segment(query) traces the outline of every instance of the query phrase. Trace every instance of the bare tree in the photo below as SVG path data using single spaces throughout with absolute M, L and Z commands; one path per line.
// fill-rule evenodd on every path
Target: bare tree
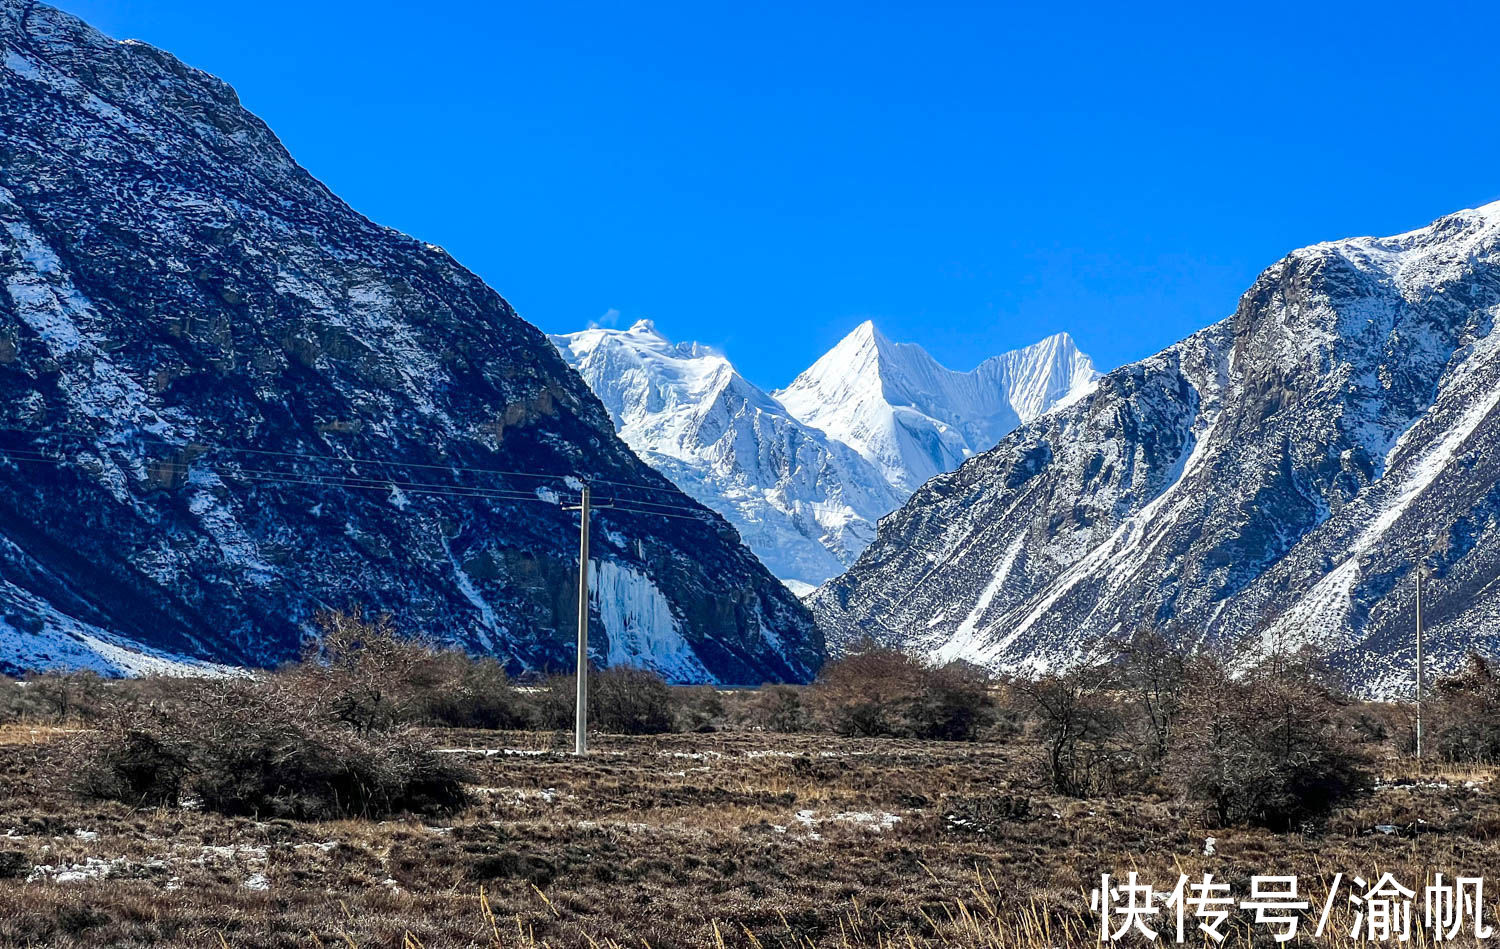
M 1168 772 L 1187 798 L 1205 803 L 1211 819 L 1220 824 L 1249 823 L 1285 829 L 1315 817 L 1368 782 L 1343 712 L 1347 700 L 1329 683 L 1314 656 L 1274 650 L 1264 661 L 1235 675 L 1225 664 L 1204 657 L 1191 660 L 1180 716 L 1168 755 Z
M 316 695 L 334 711 L 335 717 L 362 733 L 386 728 L 399 721 L 410 720 L 419 697 L 442 686 L 436 679 L 442 671 L 435 661 L 437 653 L 427 642 L 400 636 L 388 614 L 367 619 L 359 607 L 346 611 L 323 611 L 314 618 L 321 635 L 308 644 L 302 663 L 282 674 L 292 676 L 298 686 Z
M 1045 749 L 1048 772 L 1054 788 L 1065 795 L 1084 797 L 1107 790 L 1117 777 L 1122 761 L 1121 733 L 1124 727 L 1114 695 L 1122 680 L 1121 667 L 1115 663 L 1096 659 L 1061 674 L 1048 675 L 1033 681 L 1018 681 L 1015 687 L 1036 723 Z
M 1145 756 L 1154 763 L 1165 758 L 1172 738 L 1173 726 L 1181 709 L 1187 674 L 1188 658 L 1185 650 L 1159 631 L 1150 630 L 1136 636 L 1123 650 L 1125 685 L 1139 710 L 1145 734 Z

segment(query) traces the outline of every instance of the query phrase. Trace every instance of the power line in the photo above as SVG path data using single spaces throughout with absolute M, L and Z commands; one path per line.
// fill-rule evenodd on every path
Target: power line
M 526 493 L 468 486 L 419 483 L 398 484 L 389 480 L 336 476 L 316 476 L 302 477 L 289 473 L 246 470 L 229 470 L 213 468 L 215 475 L 232 480 L 263 483 L 280 483 L 311 486 L 388 491 L 395 489 L 423 494 L 502 500 L 527 501 L 557 505 L 558 501 Z M 19 456 L 14 449 L 0 448 L 0 456 L 16 461 L 64 466 L 69 464 L 68 460 L 36 455 Z
M 680 489 L 670 486 L 651 485 L 566 474 L 516 471 L 478 466 L 446 465 L 386 459 L 239 447 L 194 441 L 189 445 L 176 445 L 169 442 L 151 442 L 166 447 L 185 448 L 197 445 L 204 447 L 205 452 L 236 453 L 283 457 L 315 461 L 381 465 L 460 473 L 496 475 L 565 481 L 571 479 L 665 493 L 680 493 Z M 72 438 L 92 442 L 91 436 L 78 432 L 0 427 L 0 432 L 40 437 Z
M 220 477 L 239 481 L 386 491 L 393 490 L 427 495 L 540 503 L 560 506 L 562 499 L 551 499 L 512 489 L 379 478 L 353 474 L 286 472 L 207 464 Z M 711 516 L 707 510 L 684 505 L 615 497 L 611 508 L 626 513 L 692 520 L 712 525 Z M 0 446 L 0 455 L 12 460 L 65 466 L 70 460 L 48 455 L 35 449 Z M 182 462 L 169 459 L 152 459 L 153 463 L 170 471 L 190 474 L 196 462 Z M 332 456 L 311 456 L 277 452 L 271 453 L 290 457 L 313 457 L 330 461 L 345 460 Z M 607 482 L 626 487 L 634 486 L 621 482 Z M 379 463 L 367 460 L 363 463 Z

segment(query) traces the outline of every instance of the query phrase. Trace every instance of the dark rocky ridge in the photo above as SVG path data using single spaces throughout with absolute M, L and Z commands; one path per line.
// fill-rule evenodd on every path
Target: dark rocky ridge
M 353 604 L 394 612 L 403 627 L 507 659 L 514 668 L 565 667 L 571 660 L 577 517 L 538 499 L 566 489 L 561 482 L 462 469 L 574 474 L 650 487 L 615 494 L 694 508 L 702 520 L 601 510 L 594 521 L 600 588 L 593 635 L 601 659 L 647 663 L 674 677 L 743 682 L 808 679 L 822 661 L 822 641 L 805 608 L 754 559 L 724 522 L 674 489 L 619 442 L 604 409 L 543 335 L 443 251 L 365 220 L 294 162 L 264 123 L 241 108 L 231 87 L 143 43 L 114 41 L 49 6 L 0 0 L 0 282 L 0 519 L 0 668 L 63 662 L 120 671 L 144 667 L 132 654 L 153 651 L 236 664 L 265 665 L 293 656 L 317 607 Z M 404 481 L 454 485 L 448 494 L 399 490 Z
M 1429 227 L 1392 238 L 1339 241 L 1298 250 L 1262 273 L 1231 317 L 1154 356 L 1111 373 L 1082 402 L 1021 427 L 995 449 L 926 484 L 902 510 L 882 520 L 876 541 L 855 566 L 814 594 L 813 605 L 834 645 L 866 634 L 927 655 L 968 658 L 1001 669 L 1031 673 L 1068 665 L 1100 644 L 1155 627 L 1191 645 L 1255 651 L 1271 638 L 1322 647 L 1365 691 L 1375 694 L 1409 693 L 1413 654 L 1413 567 L 1422 560 L 1435 571 L 1427 597 L 1428 653 L 1436 668 L 1453 667 L 1470 649 L 1492 650 L 1500 632 L 1500 373 L 1500 203 L 1443 218 Z

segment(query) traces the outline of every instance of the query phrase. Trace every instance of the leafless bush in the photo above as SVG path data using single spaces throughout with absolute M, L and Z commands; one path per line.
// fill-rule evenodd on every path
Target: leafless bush
M 220 713 L 203 716 L 190 730 L 197 750 L 189 786 L 208 809 L 224 814 L 319 819 L 342 817 L 378 817 L 397 812 L 438 813 L 452 810 L 465 803 L 461 776 L 449 760 L 430 752 L 430 744 L 404 728 L 356 729 L 337 717 L 320 716 L 318 708 L 301 707 L 297 699 L 274 685 L 230 685 L 218 696 Z
M 1060 793 L 1081 798 L 1115 790 L 1131 759 L 1123 718 L 1115 693 L 1122 683 L 1122 667 L 1110 661 L 1094 661 L 1062 674 L 1049 675 L 1033 681 L 1018 681 L 1013 688 L 1028 711 L 1044 750 L 1047 774 L 1053 787 Z
M 122 706 L 109 715 L 97 732 L 82 739 L 70 757 L 79 763 L 74 779 L 77 789 L 89 796 L 118 800 L 133 806 L 176 806 L 180 801 L 184 784 L 191 770 L 194 745 L 183 726 L 187 719 L 181 712 L 157 707 L 130 704 Z
M 440 726 L 492 729 L 516 729 L 530 727 L 532 711 L 511 684 L 502 665 L 494 659 L 470 657 L 462 653 L 450 651 L 435 654 L 419 667 L 414 685 L 415 695 L 408 705 L 407 711 L 413 721 Z
M 618 666 L 602 670 L 590 670 L 588 693 L 588 712 L 590 727 L 618 734 L 652 734 L 674 731 L 673 697 L 670 687 L 653 671 L 627 666 Z M 576 678 L 572 676 L 555 676 L 546 680 L 533 700 L 533 718 L 542 728 L 569 729 L 573 728 L 576 703 Z
M 696 686 L 680 686 L 670 690 L 674 712 L 675 730 L 681 732 L 715 732 L 726 717 L 726 706 L 718 689 L 711 685 Z
M 50 670 L 27 675 L 10 695 L 8 717 L 15 719 L 38 720 L 62 723 L 73 721 L 90 721 L 98 717 L 107 697 L 107 683 L 95 672 L 88 670 L 71 671 Z
M 1249 823 L 1275 828 L 1289 828 L 1317 817 L 1367 783 L 1352 731 L 1342 715 L 1345 699 L 1331 686 L 1313 658 L 1306 654 L 1277 655 L 1236 677 L 1222 664 L 1208 659 L 1193 660 L 1188 669 L 1179 728 L 1175 730 L 1167 761 L 1169 775 L 1188 798 L 1206 805 L 1210 819 L 1220 824 Z
M 532 722 L 536 727 L 552 730 L 570 730 L 574 727 L 576 702 L 576 676 L 550 676 L 539 684 L 538 690 L 529 697 Z
M 336 719 L 361 732 L 383 730 L 416 717 L 423 694 L 441 685 L 433 677 L 434 648 L 424 642 L 399 636 L 389 615 L 366 619 L 358 608 L 348 612 L 324 611 L 315 618 L 321 635 L 310 643 L 301 663 L 282 672 L 281 678 L 305 695 L 304 700 L 324 705 Z
M 1432 751 L 1444 760 L 1468 763 L 1491 763 L 1500 761 L 1500 679 L 1491 663 L 1481 655 L 1472 654 L 1461 672 L 1438 680 L 1426 707 Z
M 674 726 L 672 696 L 669 688 L 659 676 L 649 670 L 626 666 L 615 666 L 601 671 L 591 678 L 589 700 L 591 720 L 603 731 L 624 734 L 652 734 L 672 731 Z
M 205 808 L 224 814 L 307 819 L 381 816 L 399 811 L 440 812 L 464 804 L 461 772 L 401 724 L 422 692 L 419 673 L 431 669 L 432 652 L 395 642 L 387 624 L 343 616 L 323 618 L 324 628 L 336 633 L 325 646 L 325 662 L 307 662 L 257 679 L 184 684 L 173 701 L 145 703 L 121 698 L 108 725 L 83 739 L 75 759 L 82 762 L 78 784 L 83 792 L 137 804 L 176 804 L 185 793 L 199 798 Z
M 280 671 L 281 678 L 293 687 L 309 693 L 310 700 L 328 702 L 336 718 L 360 732 L 383 730 L 401 723 L 503 729 L 526 727 L 531 723 L 532 711 L 511 685 L 502 665 L 492 658 L 476 658 L 454 649 L 439 649 L 425 641 L 400 635 L 386 615 L 368 619 L 357 610 L 348 613 L 328 612 L 317 616 L 320 638 L 310 643 L 301 662 Z
M 825 726 L 842 735 L 868 737 L 903 737 L 943 740 L 973 740 L 990 718 L 993 703 L 988 692 L 988 680 L 982 671 L 960 663 L 934 668 L 892 649 L 874 648 L 860 651 L 826 664 L 813 690 L 819 714 Z
M 463 805 L 462 777 L 452 763 L 431 752 L 423 741 L 405 729 L 358 730 L 343 722 L 333 708 L 306 704 L 301 694 L 275 678 L 259 682 L 222 682 L 199 685 L 175 708 L 123 706 L 112 724 L 82 740 L 78 786 L 85 793 L 138 805 L 177 805 L 186 794 L 198 798 L 207 809 L 228 815 L 314 819 L 384 816 L 396 812 L 443 812 Z
M 1185 650 L 1163 634 L 1152 630 L 1139 635 L 1122 652 L 1122 683 L 1135 709 L 1133 720 L 1143 755 L 1148 761 L 1159 762 L 1165 758 L 1172 738 L 1173 726 L 1181 709 L 1187 678 L 1188 657 Z
M 805 731 L 809 724 L 809 717 L 799 688 L 783 685 L 767 685 L 749 694 L 740 707 L 740 720 L 750 727 L 759 730 L 791 734 Z

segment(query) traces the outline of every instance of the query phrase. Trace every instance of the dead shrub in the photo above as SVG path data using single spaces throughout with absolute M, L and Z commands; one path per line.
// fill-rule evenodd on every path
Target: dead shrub
M 232 685 L 219 696 L 221 713 L 202 716 L 192 729 L 195 749 L 189 786 L 207 809 L 228 815 L 316 820 L 344 817 L 380 817 L 399 812 L 442 813 L 461 807 L 465 801 L 461 773 L 453 762 L 433 753 L 426 742 L 405 728 L 354 729 L 338 718 L 319 717 L 317 709 L 302 706 L 274 685 Z
M 531 722 L 531 710 L 511 685 L 502 665 L 492 658 L 475 658 L 455 649 L 438 649 L 428 642 L 399 635 L 389 617 L 364 618 L 359 610 L 347 613 L 327 612 L 316 617 L 321 637 L 310 643 L 301 662 L 282 670 L 284 680 L 311 695 L 328 697 L 334 717 L 361 732 L 387 729 L 402 723 L 490 729 L 526 728 Z
M 415 722 L 450 727 L 506 730 L 526 728 L 531 724 L 532 712 L 510 683 L 503 666 L 493 658 L 475 658 L 456 651 L 436 653 L 418 667 L 413 685 L 415 695 L 408 705 L 408 713 Z
M 655 734 L 674 731 L 674 702 L 671 688 L 653 671 L 629 666 L 616 666 L 604 670 L 590 669 L 588 689 L 588 720 L 591 728 L 618 734 Z M 575 725 L 576 681 L 575 676 L 555 676 L 546 680 L 532 700 L 533 718 L 542 729 L 571 730 Z
M 385 678 L 397 671 L 410 674 L 424 667 L 416 651 L 388 642 L 388 625 L 346 617 L 323 620 L 339 633 L 325 663 L 308 662 L 253 680 L 209 681 L 182 686 L 175 701 L 144 703 L 121 699 L 104 729 L 84 737 L 75 759 L 83 762 L 76 785 L 84 793 L 137 805 L 174 805 L 190 793 L 208 809 L 225 815 L 309 819 L 383 816 L 399 812 L 438 813 L 464 805 L 463 774 L 453 762 L 433 752 L 401 722 L 410 711 L 411 681 Z
M 181 728 L 182 713 L 151 706 L 132 705 L 124 706 L 106 718 L 97 733 L 84 739 L 76 757 L 82 764 L 75 777 L 77 788 L 88 796 L 117 800 L 133 806 L 178 806 L 190 768 L 193 746 Z
M 410 722 L 417 714 L 423 695 L 435 686 L 431 673 L 436 650 L 424 642 L 399 636 L 389 615 L 366 619 L 357 607 L 349 612 L 323 611 L 314 618 L 321 635 L 309 643 L 302 662 L 282 672 L 283 680 L 305 694 L 305 700 L 321 703 L 330 715 L 359 732 L 387 729 L 400 722 Z
M 1186 650 L 1161 633 L 1151 630 L 1136 636 L 1122 651 L 1121 683 L 1135 709 L 1132 723 L 1142 755 L 1147 761 L 1155 763 L 1164 760 L 1171 742 L 1173 728 L 1181 709 L 1187 677 L 1188 656 Z
M 590 719 L 602 731 L 623 734 L 652 734 L 670 732 L 674 729 L 673 702 L 670 689 L 657 674 L 649 670 L 627 666 L 614 666 L 592 675 L 588 694 Z
M 1284 830 L 1316 818 L 1369 783 L 1350 728 L 1342 715 L 1345 699 L 1332 687 L 1312 657 L 1306 654 L 1276 655 L 1238 677 L 1213 659 L 1198 659 L 1189 664 L 1182 712 L 1168 752 L 1167 773 L 1185 796 L 1204 805 L 1211 821 L 1220 824 L 1251 824 Z
M 758 730 L 791 734 L 805 731 L 809 724 L 809 717 L 799 689 L 784 685 L 767 685 L 753 692 L 740 708 L 740 717 L 747 726 Z
M 1115 663 L 1097 660 L 1064 673 L 1044 676 L 1032 681 L 1017 681 L 1013 687 L 1034 726 L 1042 746 L 1047 776 L 1054 789 L 1067 796 L 1084 797 L 1116 791 L 1132 760 L 1125 722 L 1114 694 L 1122 682 L 1122 669 Z
M 1438 680 L 1426 707 L 1430 747 L 1433 753 L 1449 762 L 1486 764 L 1500 761 L 1500 678 L 1487 658 L 1473 653 L 1461 672 Z
M 711 685 L 696 686 L 682 686 L 670 689 L 674 712 L 675 730 L 681 732 L 714 732 L 723 722 L 726 715 L 726 706 L 718 689 Z
M 47 720 L 58 723 L 97 720 L 107 699 L 107 682 L 91 670 L 64 671 L 50 670 L 26 676 L 11 697 L 11 717 L 16 719 Z
M 812 690 L 824 725 L 840 735 L 860 737 L 900 737 L 941 740 L 974 740 L 982 727 L 990 721 L 993 703 L 989 694 L 987 677 L 982 671 L 962 663 L 933 668 L 897 650 L 870 647 L 826 664 Z
M 532 721 L 539 728 L 558 731 L 571 730 L 575 723 L 576 693 L 576 676 L 550 676 L 539 684 L 538 691 L 529 697 Z

